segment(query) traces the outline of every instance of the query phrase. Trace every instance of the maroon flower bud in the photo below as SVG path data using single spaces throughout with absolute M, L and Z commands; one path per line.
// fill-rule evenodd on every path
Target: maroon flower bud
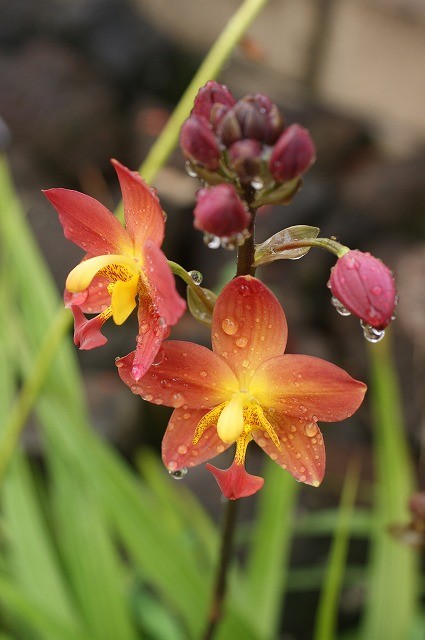
M 185 157 L 194 163 L 203 165 L 206 169 L 213 171 L 219 167 L 220 152 L 217 141 L 209 123 L 204 118 L 196 116 L 190 116 L 184 123 L 180 132 L 180 146 Z
M 283 117 L 276 104 L 271 101 L 269 97 L 258 92 L 254 97 L 255 102 L 258 106 L 261 112 L 266 115 L 266 124 L 263 141 L 267 144 L 274 144 L 283 130 Z
M 219 137 L 223 145 L 228 147 L 235 142 L 243 138 L 243 135 L 240 123 L 234 108 L 231 108 L 223 115 L 219 118 L 216 127 L 217 136 Z
M 226 106 L 228 108 L 234 105 L 236 101 L 235 99 L 227 87 L 214 81 L 208 81 L 205 86 L 200 88 L 196 97 L 195 96 L 194 105 L 191 114 L 206 118 L 210 123 L 211 121 L 210 117 L 212 109 L 214 105 L 218 104 Z
M 219 237 L 231 237 L 245 230 L 248 226 L 250 222 L 250 216 L 239 197 L 234 187 L 229 184 L 221 184 L 210 188 L 204 188 L 198 191 L 197 198 L 197 202 L 194 212 L 194 227 L 203 231 Z
M 311 137 L 309 131 L 297 124 L 293 124 L 286 128 L 275 144 L 270 160 L 269 167 L 274 178 L 279 182 L 283 182 L 288 181 L 300 176 L 305 173 L 315 160 L 315 147 Z
M 231 145 L 229 151 L 229 155 L 235 171 L 241 180 L 247 182 L 260 175 L 261 171 L 261 162 L 263 149 L 259 141 L 251 139 L 243 139 L 245 140 L 240 140 Z
M 349 311 L 360 318 L 363 322 L 372 327 L 381 330 L 387 326 L 393 317 L 396 301 L 396 294 L 394 278 L 391 272 L 383 262 L 370 254 L 355 250 L 350 250 L 341 257 L 331 271 L 330 279 L 328 284 L 334 297 Z

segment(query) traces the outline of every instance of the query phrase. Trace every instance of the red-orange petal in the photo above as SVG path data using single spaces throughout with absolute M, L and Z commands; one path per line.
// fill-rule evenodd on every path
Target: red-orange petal
M 134 362 L 134 352 L 117 361 L 118 371 L 121 378 L 131 389 L 135 393 L 141 395 L 144 399 L 176 408 L 185 406 L 190 409 L 203 409 L 204 413 L 228 399 L 237 389 L 237 381 L 233 373 L 227 365 L 209 349 L 193 343 L 181 341 L 165 341 L 154 359 L 154 363 L 139 381 L 135 382 L 133 374 Z
M 155 312 L 149 298 L 143 298 L 139 296 L 138 315 L 139 332 L 136 341 L 136 348 L 134 355 L 132 366 L 132 377 L 137 381 L 145 374 L 155 359 L 163 341 L 169 334 L 169 329 L 164 319 Z
M 264 479 L 260 477 L 249 474 L 245 469 L 244 464 L 239 464 L 234 461 L 228 469 L 224 470 L 219 469 L 208 463 L 206 467 L 214 476 L 224 497 L 233 500 L 253 495 L 261 489 L 264 483 Z
M 102 346 L 107 342 L 107 338 L 101 333 L 101 328 L 107 318 L 101 316 L 101 314 L 88 320 L 78 306 L 72 306 L 71 309 L 74 316 L 74 344 L 82 350 L 90 350 Z
M 134 243 L 135 248 L 140 251 L 147 240 L 150 239 L 159 246 L 162 244 L 164 233 L 164 218 L 159 200 L 154 189 L 153 189 L 146 184 L 138 173 L 130 170 L 116 160 L 111 161 L 117 173 L 122 193 L 126 228 Z
M 65 237 L 79 246 L 93 256 L 108 254 L 122 254 L 132 249 L 132 242 L 130 236 L 114 215 L 103 205 L 93 198 L 77 191 L 59 188 L 44 191 L 45 195 L 56 210 L 64 230 Z
M 272 408 L 279 412 L 306 420 L 317 420 L 329 422 L 339 421 L 351 416 L 361 406 L 367 386 L 365 384 L 352 378 L 347 372 L 335 365 L 318 358 L 304 355 L 296 355 L 287 354 L 264 361 L 255 373 L 250 386 L 250 392 L 264 408 Z
M 178 471 L 185 467 L 188 468 L 198 465 L 218 455 L 230 446 L 222 442 L 218 436 L 215 428 L 208 429 L 203 435 L 196 445 L 193 444 L 193 438 L 197 425 L 206 412 L 205 410 L 194 410 L 186 409 L 182 408 L 174 409 L 162 442 L 162 458 L 165 465 L 170 472 Z
M 277 413 L 272 415 L 266 414 L 278 437 L 281 447 L 280 451 L 266 434 L 258 429 L 252 433 L 253 438 L 270 458 L 290 473 L 300 482 L 315 486 L 319 486 L 324 476 L 326 459 L 323 437 L 317 425 L 310 422 L 305 422 Z
M 96 276 L 92 281 L 87 289 L 79 293 L 72 293 L 66 290 L 64 293 L 64 302 L 66 307 L 77 306 L 85 313 L 94 314 L 101 312 L 107 307 L 109 307 L 111 302 L 111 296 L 108 292 L 107 288 L 110 281 L 106 278 L 102 276 Z
M 225 286 L 218 298 L 213 312 L 212 329 L 212 344 L 214 352 L 226 360 L 237 376 L 243 386 L 247 385 L 250 378 L 259 365 L 265 360 L 274 356 L 283 354 L 286 345 L 287 335 L 287 327 L 286 318 L 282 308 L 272 292 L 260 281 L 250 276 L 241 276 L 232 280 L 229 284 Z
M 144 269 L 149 285 L 149 290 L 153 303 L 157 309 L 158 314 L 163 317 L 167 325 L 175 325 L 184 312 L 186 307 L 185 301 L 181 298 L 177 292 L 173 275 L 163 252 L 156 246 L 152 240 L 148 240 L 144 246 L 144 252 L 145 262 Z

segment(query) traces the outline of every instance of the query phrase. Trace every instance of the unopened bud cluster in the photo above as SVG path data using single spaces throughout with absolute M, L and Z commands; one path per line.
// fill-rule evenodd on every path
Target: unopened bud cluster
M 248 231 L 251 219 L 247 207 L 254 209 L 268 203 L 276 204 L 289 202 L 300 186 L 301 178 L 315 160 L 315 148 L 309 132 L 296 123 L 285 128 L 282 115 L 276 105 L 264 94 L 247 95 L 237 102 L 227 87 L 210 80 L 197 94 L 191 114 L 182 127 L 180 137 L 180 146 L 188 162 L 190 175 L 196 175 L 211 187 L 199 192 L 195 215 L 195 227 L 220 238 L 233 236 Z M 227 205 L 224 209 L 217 206 L 220 201 Z

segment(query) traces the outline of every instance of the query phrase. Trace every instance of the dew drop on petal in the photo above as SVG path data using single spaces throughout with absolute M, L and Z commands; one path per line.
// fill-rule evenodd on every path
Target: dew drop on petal
M 306 475 L 301 475 L 299 479 L 302 482 L 306 482 Z
M 153 400 L 153 396 L 151 394 L 147 394 L 144 398 L 146 401 L 151 402 Z
M 221 241 L 220 237 L 207 233 L 205 233 L 203 239 L 204 243 L 206 244 L 208 248 L 212 249 L 216 249 L 220 247 L 221 243 Z
M 184 478 L 187 473 L 187 469 L 186 467 L 182 467 L 184 468 L 175 471 L 169 470 L 169 473 L 172 478 L 176 480 L 180 480 Z
M 178 445 L 177 452 L 181 455 L 183 455 L 187 453 L 187 446 L 183 444 L 179 446 Z
M 179 408 L 184 404 L 185 400 L 184 396 L 180 393 L 177 392 L 172 394 L 171 400 L 172 402 L 172 406 L 175 408 Z
M 242 363 L 242 367 L 246 368 L 249 367 L 249 360 L 243 360 Z
M 206 375 L 208 375 L 206 371 L 204 371 L 204 370 L 200 372 L 200 376 L 204 378 L 208 376 Z
M 241 337 L 236 340 L 236 345 L 240 348 L 242 348 L 246 346 L 248 342 L 248 338 L 246 337 Z
M 238 324 L 237 320 L 232 317 L 226 317 L 222 322 L 222 328 L 224 332 L 228 335 L 234 335 L 238 330 Z
M 306 424 L 305 428 L 305 432 L 306 436 L 312 438 L 316 435 L 318 431 L 318 427 L 316 423 L 314 422 Z

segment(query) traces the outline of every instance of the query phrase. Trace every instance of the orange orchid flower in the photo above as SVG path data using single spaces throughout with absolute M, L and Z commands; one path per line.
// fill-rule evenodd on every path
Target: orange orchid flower
M 69 274 L 66 283 L 65 302 L 74 314 L 74 343 L 82 349 L 91 349 L 105 344 L 108 339 L 100 332 L 104 322 L 111 317 L 120 326 L 138 305 L 139 330 L 131 374 L 135 380 L 140 379 L 149 367 L 157 354 L 163 340 L 169 333 L 169 326 L 176 323 L 185 310 L 185 303 L 177 293 L 173 277 L 165 256 L 160 248 L 164 235 L 164 216 L 156 193 L 145 183 L 137 172 L 131 171 L 116 161 L 112 160 L 121 186 L 125 219 L 125 228 L 115 216 L 98 201 L 82 193 L 66 189 L 52 189 L 43 191 L 58 213 L 66 237 L 71 240 L 87 252 L 83 259 Z M 98 315 L 88 320 L 85 313 Z
M 133 353 L 117 362 L 121 378 L 138 394 L 149 401 L 174 407 L 163 442 L 162 453 L 165 466 L 172 472 L 196 465 L 214 457 L 236 442 L 235 460 L 228 470 L 220 470 L 209 466 L 226 498 L 235 499 L 253 494 L 261 488 L 264 479 L 246 473 L 244 466 L 247 445 L 252 439 L 275 461 L 299 481 L 315 486 L 320 485 L 325 469 L 325 447 L 317 421 L 332 422 L 347 418 L 360 406 L 367 387 L 338 367 L 318 358 L 302 355 L 284 354 L 287 338 L 287 325 L 284 311 L 271 291 L 256 278 L 241 275 L 225 286 L 215 305 L 212 322 L 212 350 L 189 342 L 169 341 L 163 343 L 157 362 L 136 385 L 131 376 Z

